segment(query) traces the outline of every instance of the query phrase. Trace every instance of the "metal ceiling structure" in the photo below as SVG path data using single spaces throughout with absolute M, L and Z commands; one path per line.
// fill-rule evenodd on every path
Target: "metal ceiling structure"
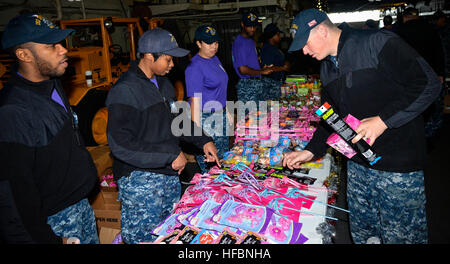
M 413 1 L 379 1 L 357 0 L 327 0 L 328 6 L 328 12 L 348 12 L 368 10 L 380 9 L 397 5 L 404 4 L 404 3 L 408 4 Z

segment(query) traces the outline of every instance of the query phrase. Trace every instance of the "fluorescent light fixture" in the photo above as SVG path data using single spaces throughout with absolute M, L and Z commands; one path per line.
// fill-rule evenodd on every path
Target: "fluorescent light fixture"
M 333 23 L 352 22 L 364 22 L 369 19 L 372 19 L 376 21 L 380 20 L 380 10 L 371 10 L 367 11 L 350 12 L 336 13 L 332 13 L 328 14 L 328 16 Z

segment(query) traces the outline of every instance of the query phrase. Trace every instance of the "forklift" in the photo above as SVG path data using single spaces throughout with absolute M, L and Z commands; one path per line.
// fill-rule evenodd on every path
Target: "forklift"
M 69 65 L 62 79 L 63 84 L 71 106 L 78 116 L 80 132 L 84 139 L 86 146 L 107 145 L 106 129 L 108 113 L 105 104 L 107 93 L 114 83 L 119 79 L 120 75 L 128 70 L 131 60 L 136 60 L 137 39 L 144 33 L 139 18 L 98 17 L 94 18 L 71 20 L 60 20 L 61 29 L 74 29 L 75 33 L 66 38 L 65 45 L 68 51 Z M 163 23 L 163 19 L 147 19 L 148 29 L 158 27 Z M 119 38 L 113 41 L 113 33 L 119 34 Z

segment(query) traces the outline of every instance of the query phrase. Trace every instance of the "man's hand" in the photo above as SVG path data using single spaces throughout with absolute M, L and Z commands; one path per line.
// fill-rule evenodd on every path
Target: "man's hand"
M 362 120 L 361 119 L 361 123 L 355 131 L 358 133 L 352 140 L 353 144 L 357 142 L 362 138 L 365 140 L 367 140 L 369 145 L 372 146 L 377 138 L 388 128 L 384 122 L 383 122 L 379 116 L 375 116 L 375 117 L 366 118 Z
M 227 123 L 229 127 L 233 127 L 234 123 L 234 118 L 232 114 L 230 112 L 226 111 Z
M 203 148 L 205 155 L 205 162 L 217 162 L 215 163 L 219 166 L 217 167 L 221 167 L 218 156 L 217 155 L 217 149 L 213 142 L 207 142 L 203 147 Z
M 79 239 L 75 237 L 71 237 L 69 238 L 63 237 L 62 240 L 63 240 L 63 244 L 80 244 L 80 240 Z
M 302 150 L 304 151 L 295 152 L 291 152 L 284 155 L 283 162 L 283 166 L 286 167 L 286 165 L 289 169 L 300 168 L 300 167 L 302 163 L 310 161 L 314 157 L 313 153 L 307 150 Z
M 272 74 L 273 72 L 273 68 L 272 70 L 273 65 L 264 65 L 263 69 L 261 70 L 261 74 L 264 75 Z
M 182 174 L 181 173 L 184 169 L 187 162 L 187 160 L 183 152 L 180 152 L 180 153 L 177 158 L 173 161 L 171 165 L 173 170 L 178 171 L 178 175 Z

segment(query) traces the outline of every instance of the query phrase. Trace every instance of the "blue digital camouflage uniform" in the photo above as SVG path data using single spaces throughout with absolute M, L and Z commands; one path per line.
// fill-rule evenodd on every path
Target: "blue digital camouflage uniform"
M 248 102 L 249 101 L 254 101 L 258 106 L 260 100 L 264 101 L 264 93 L 266 89 L 265 88 L 265 83 L 261 80 L 258 78 L 243 78 L 245 79 L 240 79 L 236 85 L 237 92 L 237 96 L 238 100 L 243 102 L 244 103 Z
M 279 100 L 281 96 L 281 89 L 282 81 L 280 80 L 276 80 L 272 78 L 268 77 L 263 77 L 263 79 L 262 79 L 265 84 L 264 86 L 265 88 L 265 92 L 264 92 L 262 100 Z
M 229 150 L 229 139 L 226 133 L 227 119 L 226 111 L 221 112 L 210 113 L 202 112 L 202 127 L 205 132 L 212 137 L 215 145 L 218 151 L 217 154 L 220 160 L 222 158 L 224 153 Z M 210 118 L 213 114 L 218 115 L 222 115 L 222 123 L 221 128 L 216 128 L 216 123 L 209 123 L 204 121 Z M 204 161 L 204 155 L 196 155 L 196 159 L 203 173 L 207 173 L 208 169 Z M 215 131 L 223 133 L 220 135 L 215 135 L 214 133 Z
M 50 225 L 54 233 L 59 236 L 67 238 L 71 237 L 75 237 L 79 239 L 81 244 L 98 244 L 99 240 L 97 230 L 95 216 L 92 208 L 89 203 L 87 198 L 75 204 L 47 218 L 47 224 Z
M 347 191 L 348 201 L 350 229 L 354 242 L 358 244 L 366 243 L 367 239 L 371 237 L 378 237 L 382 243 L 391 244 L 420 244 L 427 243 L 427 227 L 425 206 L 426 200 L 424 188 L 424 175 L 423 171 L 419 171 L 408 173 L 398 173 L 388 172 L 370 169 L 349 160 L 348 165 L 348 187 Z
M 151 172 L 135 170 L 127 177 L 122 177 L 118 180 L 119 194 L 118 200 L 121 200 L 121 234 L 123 241 L 127 244 L 136 244 L 142 242 L 153 242 L 157 237 L 151 234 L 152 230 L 172 212 L 174 204 L 178 202 L 181 195 L 181 185 L 177 176 L 170 176 Z

